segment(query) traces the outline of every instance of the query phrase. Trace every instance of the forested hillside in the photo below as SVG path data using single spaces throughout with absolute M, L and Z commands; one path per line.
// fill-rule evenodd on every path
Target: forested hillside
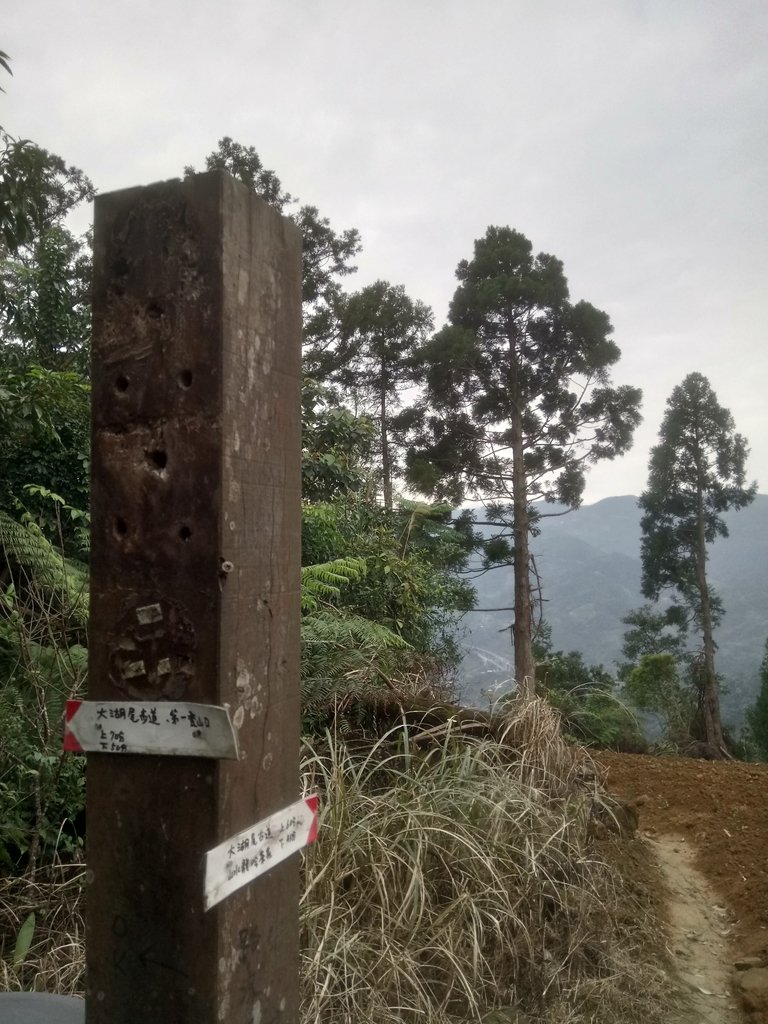
M 640 513 L 635 496 L 610 497 L 565 515 L 541 519 L 541 534 L 531 542 L 543 588 L 543 613 L 552 630 L 552 646 L 558 650 L 581 652 L 587 664 L 600 664 L 611 672 L 621 660 L 622 639 L 628 627 L 621 620 L 632 609 L 641 606 Z M 730 537 L 716 540 L 710 551 L 710 576 L 713 587 L 722 599 L 726 615 L 716 632 L 719 671 L 724 683 L 723 704 L 726 720 L 738 725 L 758 692 L 760 667 L 768 625 L 768 573 L 768 495 L 758 495 L 748 508 L 726 514 Z M 467 701 L 485 703 L 484 691 L 503 687 L 513 674 L 509 632 L 499 632 L 509 625 L 512 612 L 485 612 L 478 610 L 467 615 L 462 643 L 466 652 L 462 670 L 463 697 Z M 488 571 L 475 579 L 478 609 L 510 606 L 512 591 L 511 569 L 504 567 Z M 543 513 L 559 511 L 554 507 L 543 507 Z

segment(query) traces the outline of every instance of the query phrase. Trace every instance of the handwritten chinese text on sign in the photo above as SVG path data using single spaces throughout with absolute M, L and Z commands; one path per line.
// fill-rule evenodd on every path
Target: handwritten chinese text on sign
M 159 755 L 173 755 L 236 759 L 238 755 L 237 738 L 227 708 L 197 703 L 145 701 L 137 702 L 68 700 L 64 737 L 64 750 L 78 752 L 121 753 Z
M 317 835 L 317 795 L 300 800 L 228 839 L 207 853 L 205 875 L 205 906 L 207 910 L 235 891 L 266 872 L 298 850 L 314 842 Z

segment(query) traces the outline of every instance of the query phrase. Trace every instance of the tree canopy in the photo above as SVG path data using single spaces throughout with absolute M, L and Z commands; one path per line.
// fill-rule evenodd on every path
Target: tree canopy
M 0 164 L 0 223 L 7 251 L 0 260 L 0 346 L 3 363 L 27 366 L 34 363 L 49 369 L 86 372 L 89 359 L 91 258 L 89 237 L 76 237 L 66 226 L 67 215 L 80 204 L 93 198 L 95 190 L 89 178 L 79 169 L 69 165 L 60 157 L 30 143 L 15 141 L 4 135 Z
M 379 280 L 355 293 L 340 296 L 337 305 L 337 334 L 335 343 L 320 356 L 319 368 L 323 379 L 331 379 L 361 412 L 368 413 L 377 425 L 384 507 L 391 510 L 393 503 L 393 478 L 398 467 L 396 449 L 398 445 L 396 418 L 408 391 L 415 382 L 414 356 L 420 345 L 424 343 L 433 325 L 433 314 L 428 306 L 409 297 L 404 288 Z

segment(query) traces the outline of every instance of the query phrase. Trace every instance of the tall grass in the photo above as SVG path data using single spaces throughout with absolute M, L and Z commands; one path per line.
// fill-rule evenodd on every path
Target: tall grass
M 644 990 L 648 978 L 638 978 L 637 949 L 622 959 L 622 936 L 611 908 L 618 899 L 608 869 L 594 851 L 590 837 L 591 801 L 578 781 L 580 759 L 559 737 L 556 720 L 545 702 L 536 702 L 511 709 L 502 741 L 473 740 L 448 728 L 437 744 L 425 745 L 420 734 L 404 727 L 392 730 L 367 751 L 354 752 L 332 737 L 312 748 L 305 764 L 307 784 L 325 793 L 319 843 L 307 854 L 305 895 L 302 903 L 304 1008 L 302 1018 L 308 1024 L 423 1022 L 433 1024 L 483 1019 L 516 1020 L 516 1014 L 549 1021 L 604 1020 L 651 1020 L 659 1008 Z

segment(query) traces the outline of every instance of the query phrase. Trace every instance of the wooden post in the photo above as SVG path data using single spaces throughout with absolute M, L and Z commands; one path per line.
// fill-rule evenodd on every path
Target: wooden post
M 217 172 L 104 195 L 96 199 L 93 370 L 93 445 L 90 700 L 190 701 L 229 705 L 239 734 L 240 761 L 105 753 L 89 754 L 87 778 L 87 1024 L 261 1024 L 298 1020 L 298 857 L 291 858 L 205 913 L 203 899 L 204 854 L 229 836 L 297 800 L 299 793 L 300 347 L 301 241 L 298 229 L 226 173 Z

